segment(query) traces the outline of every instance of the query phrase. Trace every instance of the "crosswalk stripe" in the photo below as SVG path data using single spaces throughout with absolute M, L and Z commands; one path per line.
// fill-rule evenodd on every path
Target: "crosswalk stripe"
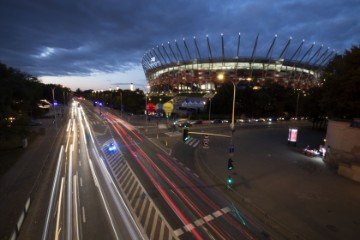
M 216 218 L 218 218 L 225 214 L 226 214 L 232 210 L 228 207 L 225 207 L 223 208 L 205 216 L 196 220 L 192 223 L 187 224 L 182 227 L 175 230 L 174 232 L 177 237 L 185 233 L 184 230 L 188 232 L 192 230 L 196 227 L 199 227 L 207 222 L 209 222 L 215 219 Z
M 195 148 L 199 145 L 200 141 L 199 139 L 193 146 Z
M 195 148 L 196 147 L 197 147 L 200 142 L 200 140 L 195 138 L 190 137 L 190 140 L 185 143 L 190 146 Z

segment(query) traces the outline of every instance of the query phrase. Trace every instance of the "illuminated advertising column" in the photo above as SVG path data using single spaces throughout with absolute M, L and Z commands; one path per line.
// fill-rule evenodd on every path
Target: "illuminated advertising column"
M 288 144 L 296 145 L 298 133 L 298 129 L 296 128 L 289 128 L 288 137 Z

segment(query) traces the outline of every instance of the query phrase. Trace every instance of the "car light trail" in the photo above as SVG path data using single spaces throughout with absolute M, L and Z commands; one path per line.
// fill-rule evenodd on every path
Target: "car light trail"
M 127 128 L 139 141 L 142 141 L 142 138 L 134 131 L 135 129 L 132 125 L 128 124 L 122 120 L 118 118 L 110 113 L 106 114 L 112 119 L 113 122 L 114 120 L 117 124 L 117 126 L 119 122 Z
M 119 214 L 123 221 L 127 226 L 128 231 L 132 238 L 133 239 L 138 239 L 140 235 L 143 239 L 141 231 L 138 227 L 135 220 L 131 214 L 129 209 L 128 209 L 124 200 L 115 185 L 109 173 L 107 168 L 104 163 L 104 162 L 96 148 L 92 148 L 94 156 L 96 156 L 97 163 L 99 164 L 100 168 L 99 168 L 103 176 L 107 178 L 107 185 L 108 189 L 112 196 L 118 210 Z M 91 159 L 89 155 L 88 148 L 86 148 L 86 152 L 91 171 L 95 184 L 98 188 L 100 195 L 111 224 L 111 226 L 116 237 L 116 239 L 120 239 L 119 235 L 117 232 L 117 228 L 115 225 L 114 220 L 109 209 L 107 202 L 104 196 L 103 190 L 100 184 L 95 170 Z M 132 222 L 132 226 L 127 219 L 130 218 Z M 90 129 L 88 128 L 91 139 L 92 137 Z M 139 234 L 134 231 L 134 225 L 136 230 Z M 116 199 L 120 199 L 121 203 L 119 205 L 119 201 Z M 126 214 L 124 211 L 125 208 Z M 126 215 L 128 218 L 125 218 Z
M 132 236 L 132 239 L 137 239 L 137 234 L 133 231 L 133 227 L 132 226 L 136 226 L 137 231 L 141 234 L 141 230 L 137 227 L 136 221 L 133 218 L 131 214 L 129 209 L 127 207 L 124 200 L 121 195 L 118 191 L 102 159 L 95 148 L 92 149 L 97 152 L 98 160 L 97 162 L 101 165 L 100 169 L 104 177 L 106 175 L 109 183 L 108 188 L 114 200 L 119 199 L 121 200 L 121 206 L 120 206 L 118 201 L 115 201 L 118 210 L 121 214 L 119 215 L 123 218 L 124 222 L 127 226 L 127 228 Z M 107 204 L 103 195 L 103 191 L 101 187 L 102 186 L 98 184 L 98 188 L 101 195 L 109 217 L 112 223 L 114 231 L 116 231 L 115 229 L 116 229 L 113 224 L 112 216 L 108 210 Z M 129 216 L 132 221 L 133 224 L 131 227 L 124 217 L 125 216 Z M 93 175 L 93 177 L 94 175 L 97 182 L 98 182 L 97 178 L 96 173 L 92 167 Z M 126 209 L 127 213 L 123 212 L 124 207 Z M 115 232 L 116 236 L 118 234 Z M 89 160 L 90 162 L 90 158 L 88 158 Z M 116 238 L 119 239 L 119 237 Z
M 163 189 L 160 185 L 153 177 L 146 167 L 144 165 L 135 152 L 131 149 L 130 144 L 126 144 L 127 142 L 123 136 L 124 135 L 120 134 L 119 130 L 112 121 L 109 121 L 112 126 L 113 126 L 115 131 L 117 132 L 119 136 L 123 141 L 128 149 L 136 160 L 140 166 L 163 197 L 164 199 L 169 205 L 177 215 L 183 223 L 185 225 L 191 224 L 191 223 L 181 212 L 165 191 Z M 203 239 L 198 232 L 194 229 L 189 229 L 194 235 L 197 239 Z M 119 126 L 118 126 L 125 136 L 129 139 L 129 136 L 127 136 L 123 129 Z M 137 150 L 140 151 L 140 150 L 137 146 Z
M 176 168 L 166 159 L 160 154 L 158 153 L 157 155 L 160 160 L 170 168 L 172 172 L 173 172 L 179 177 L 194 191 L 195 191 L 200 198 L 201 199 L 208 204 L 215 210 L 219 208 L 222 213 L 221 207 L 211 199 L 203 192 L 196 186 L 182 173 Z M 242 234 L 246 235 L 249 239 L 254 239 L 254 237 L 249 234 L 244 228 L 243 225 L 239 224 L 236 220 L 235 222 L 231 217 L 229 217 L 225 214 L 224 213 L 224 217 L 229 223 L 234 224 L 236 224 L 236 228 L 240 230 Z
M 62 145 L 60 149 L 60 155 L 59 153 L 58 161 L 52 187 L 50 199 L 47 212 L 42 239 L 44 240 L 48 239 L 48 234 L 49 226 L 50 216 L 52 213 L 52 209 L 54 200 L 55 192 L 59 177 L 60 171 L 60 167 L 62 162 L 64 150 L 63 145 Z
M 119 121 L 114 121 L 115 117 L 110 116 L 109 122 L 113 127 L 123 141 L 127 147 L 139 164 L 143 164 L 140 163 L 136 153 L 132 150 L 130 146 L 132 146 L 137 153 L 141 154 L 144 159 L 148 162 L 164 181 L 168 183 L 183 201 L 201 218 L 207 215 L 199 209 L 196 204 L 194 204 L 180 188 L 166 177 L 165 175 L 132 139 L 128 135 L 119 123 Z M 184 174 L 180 173 L 178 169 L 174 168 L 161 154 L 157 154 L 160 160 L 166 164 L 172 171 L 176 173 L 178 177 L 190 187 L 203 201 L 215 210 L 221 209 L 222 208 L 213 201 L 203 192 L 190 181 Z M 249 239 L 254 239 L 254 237 L 245 229 L 243 225 L 236 221 L 228 215 L 224 214 L 225 219 L 237 229 L 245 236 Z M 226 239 L 227 234 L 221 229 L 213 223 L 208 221 L 205 221 L 210 228 L 222 239 Z M 141 166 L 146 172 L 145 167 Z M 150 173 L 146 173 L 149 177 Z
M 60 231 L 61 229 L 59 228 L 61 211 L 62 199 L 64 183 L 64 177 L 62 177 L 61 182 L 60 190 L 60 194 L 58 200 L 58 205 L 57 214 L 56 225 L 55 236 L 55 240 L 58 240 L 59 238 Z
M 67 133 L 69 131 L 71 124 L 71 119 L 69 119 L 69 120 L 66 131 Z
M 169 185 L 186 204 L 200 217 L 206 216 L 207 214 L 200 210 L 194 202 L 192 202 L 190 198 L 174 183 L 168 178 L 165 175 L 143 151 L 139 148 L 138 149 L 139 152 L 153 168 L 165 182 L 167 182 Z M 222 230 L 220 229 L 215 225 L 207 221 L 209 227 L 220 237 L 225 240 L 226 238 L 222 237 L 226 234 L 221 234 Z
M 67 153 L 68 148 L 71 135 L 71 132 L 68 132 L 67 137 L 67 141 L 65 149 L 65 153 Z M 71 123 L 71 119 L 70 122 L 68 123 Z
M 79 123 L 80 121 L 80 128 L 81 128 L 83 133 L 83 137 L 85 145 L 87 145 L 87 142 L 85 132 L 84 126 L 82 121 L 81 120 L 82 118 L 81 117 L 82 115 L 85 119 L 85 115 L 82 109 L 82 108 L 79 110 L 80 112 L 79 116 L 80 115 Z
M 73 190 L 74 188 L 73 195 L 74 208 L 75 228 L 75 233 L 76 239 L 80 239 L 79 234 L 79 224 L 78 207 L 78 191 L 77 184 L 78 186 L 77 178 L 77 174 L 79 173 L 76 173 L 73 177 Z
M 67 233 L 67 239 L 72 239 L 72 156 L 73 146 L 71 143 L 70 148 L 69 156 L 68 173 L 68 180 L 67 187 L 68 185 L 67 192 L 67 219 L 66 223 L 67 229 L 66 227 Z

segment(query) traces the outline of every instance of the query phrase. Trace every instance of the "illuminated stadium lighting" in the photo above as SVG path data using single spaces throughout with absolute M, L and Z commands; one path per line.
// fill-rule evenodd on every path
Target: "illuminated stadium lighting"
M 169 43 L 145 52 L 141 63 L 152 92 L 159 92 L 163 91 L 171 93 L 215 91 L 218 85 L 224 83 L 217 80 L 220 72 L 226 80 L 235 82 L 245 81 L 254 86 L 260 87 L 268 83 L 276 83 L 285 87 L 289 88 L 306 90 L 321 84 L 321 71 L 336 54 L 335 50 L 332 51 L 322 45 L 316 47 L 314 42 L 307 46 L 304 39 L 298 43 L 294 43 L 292 36 L 282 46 L 277 44 L 278 38 L 277 33 L 273 38 L 270 44 L 263 44 L 258 34 L 253 43 L 245 44 L 240 39 L 244 36 L 239 32 L 236 37 L 237 41 L 225 41 L 224 33 L 220 34 L 220 45 L 213 44 L 218 40 L 211 41 L 208 34 L 201 40 L 195 37 L 189 42 L 184 37 L 182 42 Z M 247 55 L 244 53 L 252 53 Z

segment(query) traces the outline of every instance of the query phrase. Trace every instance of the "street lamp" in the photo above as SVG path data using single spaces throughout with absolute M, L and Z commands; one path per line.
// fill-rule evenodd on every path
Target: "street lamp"
M 211 97 L 209 97 L 209 111 L 208 115 L 209 121 L 211 120 L 210 115 L 211 117 Z
M 233 81 L 229 81 L 232 83 L 233 87 L 233 97 L 232 114 L 232 118 L 230 127 L 231 129 L 231 137 L 229 151 L 229 157 L 230 157 L 228 161 L 231 163 L 231 167 L 230 168 L 228 163 L 228 175 L 227 184 L 229 188 L 232 184 L 233 180 L 231 174 L 232 171 L 234 167 L 233 168 L 232 162 L 233 162 L 232 158 L 234 154 L 233 136 L 235 124 L 234 122 L 235 106 L 236 90 L 236 86 L 234 82 Z M 224 74 L 222 73 L 217 76 L 218 80 L 223 81 L 225 80 Z
M 297 93 L 296 108 L 295 116 L 296 120 L 298 119 L 299 111 L 300 98 L 300 94 L 305 97 L 306 95 L 305 91 L 302 91 L 301 93 L 301 89 L 296 89 Z
M 56 87 L 53 87 L 52 90 L 53 105 L 54 111 L 54 117 L 56 130 L 57 132 L 57 122 L 56 115 L 56 111 L 55 104 L 56 106 L 55 101 L 55 95 L 54 91 Z
M 147 102 L 148 92 L 147 92 L 150 88 L 150 87 L 148 84 L 146 87 L 147 91 L 145 93 L 145 118 L 146 130 L 147 132 L 147 121 L 148 115 L 147 106 Z
M 234 124 L 235 105 L 236 91 L 236 86 L 234 82 L 233 81 L 229 81 L 232 83 L 233 87 L 233 97 L 232 112 L 232 116 L 230 128 L 231 128 L 232 134 L 234 131 L 235 122 Z M 225 77 L 223 73 L 222 73 L 217 76 L 218 80 L 223 81 L 224 81 Z

